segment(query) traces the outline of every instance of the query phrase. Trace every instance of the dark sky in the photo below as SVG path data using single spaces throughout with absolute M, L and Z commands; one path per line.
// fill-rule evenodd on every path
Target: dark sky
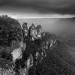
M 32 15 L 43 14 L 43 15 L 47 15 L 47 16 L 51 14 L 67 15 L 75 15 L 75 0 L 0 0 L 0 13 L 10 13 L 8 14 L 12 13 L 12 15 L 16 15 L 18 12 L 21 16 L 21 14 L 25 14 L 32 13 Z

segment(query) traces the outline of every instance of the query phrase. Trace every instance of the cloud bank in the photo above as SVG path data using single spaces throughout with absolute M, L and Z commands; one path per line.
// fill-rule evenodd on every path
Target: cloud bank
M 49 13 L 58 13 L 58 14 L 75 14 L 75 0 L 0 0 L 0 7 L 2 9 L 2 8 L 8 7 L 9 10 L 12 10 L 11 8 L 13 8 L 13 11 L 20 10 L 21 12 L 23 11 L 24 12 L 25 11 L 26 12 L 26 10 L 34 10 L 34 11 L 37 11 L 37 13 L 42 13 L 42 14 L 49 14 Z M 21 9 L 24 9 L 21 11 Z M 15 8 L 16 10 L 14 10 Z M 26 10 L 25 10 L 26 9 Z

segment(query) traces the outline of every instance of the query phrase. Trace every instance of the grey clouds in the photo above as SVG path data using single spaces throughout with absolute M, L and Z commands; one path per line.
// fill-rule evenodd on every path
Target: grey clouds
M 25 10 L 26 9 L 31 9 L 37 11 L 38 13 L 47 14 L 51 13 L 64 14 L 75 14 L 75 0 L 0 0 L 0 8 L 10 7 L 9 8 L 9 10 L 12 10 L 11 7 L 14 8 L 21 10 L 21 9 Z M 15 11 L 15 10 L 14 9 L 14 11 Z

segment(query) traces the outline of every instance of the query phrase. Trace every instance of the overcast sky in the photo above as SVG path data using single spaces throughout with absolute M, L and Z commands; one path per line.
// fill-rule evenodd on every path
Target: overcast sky
M 8 14 L 8 15 L 13 17 L 16 18 L 22 17 L 22 18 L 26 17 L 25 18 L 27 17 L 30 18 L 28 17 L 33 18 L 31 17 L 35 18 L 33 17 L 44 18 L 42 17 L 46 18 L 48 17 L 49 19 L 49 17 L 53 18 L 57 18 L 55 17 L 60 18 L 71 17 L 75 16 L 75 0 L 0 0 L 0 12 L 1 16 L 3 14 Z

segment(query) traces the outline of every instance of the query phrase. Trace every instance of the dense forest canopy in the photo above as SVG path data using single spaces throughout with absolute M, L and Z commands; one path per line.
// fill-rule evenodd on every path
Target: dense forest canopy
M 8 15 L 2 15 L 4 16 L 0 16 L 0 46 L 6 46 L 10 47 L 12 43 L 12 41 L 21 41 L 23 37 L 22 36 L 22 31 L 20 23 L 16 20 L 12 18 L 7 16 Z

